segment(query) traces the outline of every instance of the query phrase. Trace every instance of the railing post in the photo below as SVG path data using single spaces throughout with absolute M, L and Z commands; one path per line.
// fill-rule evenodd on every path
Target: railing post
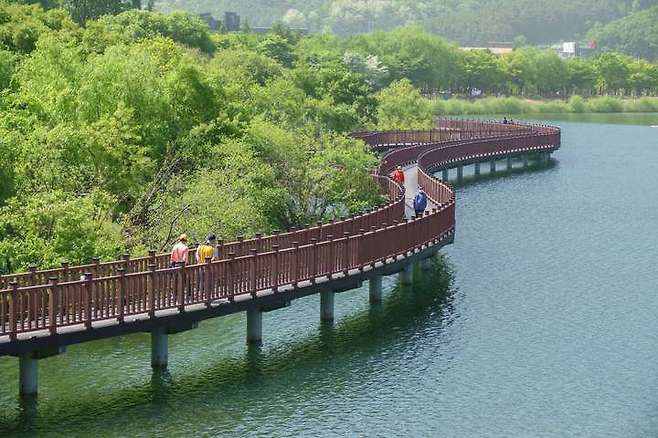
M 359 272 L 363 272 L 364 267 L 362 263 L 363 263 L 364 258 L 362 254 L 362 248 L 364 248 L 364 235 L 366 232 L 366 230 L 362 228 L 359 229 L 359 234 L 357 238 L 357 251 L 355 251 L 356 255 L 356 259 Z
M 14 341 L 17 337 L 17 311 L 18 289 L 18 284 L 15 280 L 9 283 L 11 289 L 10 296 L 9 319 L 9 326 L 10 340 Z
M 93 275 L 90 273 L 83 273 L 84 281 L 84 295 L 85 317 L 85 325 L 84 323 L 86 329 L 91 329 L 92 325 L 92 314 L 91 316 L 92 308 L 93 279 Z
M 309 271 L 310 273 L 310 280 L 311 284 L 315 284 L 316 280 L 317 269 L 318 257 L 318 247 L 317 242 L 318 242 L 316 238 L 311 238 L 312 249 L 311 264 Z
M 149 265 L 155 265 L 157 269 L 156 252 L 155 250 L 149 250 L 148 253 L 149 261 Z
M 228 257 L 229 255 L 229 260 L 227 268 L 228 272 L 228 279 L 227 277 L 228 284 L 227 286 L 228 298 L 230 302 L 234 302 L 235 290 L 235 282 L 234 273 L 235 265 L 234 267 L 235 261 L 235 256 L 236 256 L 235 252 L 229 252 Z
M 334 252 L 334 245 L 333 234 L 328 234 L 327 237 L 329 244 L 328 270 L 327 277 L 331 280 L 331 276 L 334 271 L 334 261 L 335 257 Z
M 181 262 L 177 264 L 177 296 L 178 308 L 179 312 L 185 312 L 185 286 L 186 282 L 185 275 L 186 275 L 185 268 L 185 262 Z
M 56 307 L 58 291 L 59 293 L 58 278 L 56 277 L 50 277 L 49 280 L 48 307 L 49 326 L 49 330 L 51 334 L 56 334 L 56 320 L 58 309 Z
M 299 242 L 295 240 L 292 244 L 294 249 L 294 261 L 293 276 L 292 281 L 293 287 L 297 287 L 299 280 L 299 262 L 300 264 L 299 255 Z
M 224 241 L 221 239 L 217 241 L 216 248 L 215 247 L 216 255 L 217 259 L 220 260 L 224 258 Z
M 205 283 L 204 287 L 205 291 L 205 295 L 204 300 L 206 308 L 211 308 L 212 296 L 213 283 L 212 272 L 212 257 L 205 257 L 205 264 L 203 272 L 204 274 Z
M 224 239 L 219 239 L 217 242 L 217 252 L 218 250 L 217 257 L 219 257 L 221 259 L 225 258 L 224 257 Z
M 62 281 L 70 281 L 70 271 L 69 273 L 70 264 L 68 261 L 65 261 L 61 262 L 62 271 L 61 278 Z
M 130 258 L 130 254 L 126 253 L 122 255 L 122 259 L 124 262 L 125 273 L 129 272 L 129 266 Z
M 98 257 L 93 257 L 92 260 L 94 265 L 93 270 L 93 275 L 97 277 L 101 276 L 100 275 L 100 258 Z
M 156 300 L 155 300 L 157 276 L 157 265 L 154 263 L 149 263 L 148 267 L 149 269 L 149 279 L 147 288 L 149 308 L 148 314 L 151 319 L 155 316 Z
M 119 277 L 118 281 L 119 285 L 118 301 L 117 306 L 117 319 L 120 324 L 124 322 L 125 309 L 127 298 L 127 279 L 126 281 L 127 268 L 119 268 L 117 269 Z
M 34 286 L 35 284 L 36 286 L 36 276 L 37 266 L 33 265 L 31 265 L 29 266 L 30 278 L 30 285 Z
M 244 236 L 239 236 L 237 237 L 238 243 L 237 248 L 237 256 L 239 257 L 242 255 L 244 255 Z
M 349 271 L 350 265 L 349 261 L 350 257 L 349 247 L 350 237 L 350 233 L 346 231 L 343 233 L 345 241 L 344 254 L 344 267 L 343 272 L 345 276 L 347 276 Z
M 257 288 L 257 271 L 258 263 L 257 265 L 258 249 L 254 247 L 251 251 L 251 269 L 250 282 L 251 296 L 255 298 L 258 295 L 256 294 Z
M 275 293 L 278 291 L 279 277 L 279 245 L 273 245 L 272 248 L 274 252 L 273 260 L 274 260 L 273 264 L 272 275 L 273 276 L 272 283 L 273 287 L 272 288 Z

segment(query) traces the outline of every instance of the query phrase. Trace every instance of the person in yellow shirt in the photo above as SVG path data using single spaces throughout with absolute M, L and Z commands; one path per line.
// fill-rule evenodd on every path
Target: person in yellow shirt
M 215 245 L 216 241 L 216 237 L 214 234 L 210 234 L 207 238 L 206 242 L 198 247 L 196 251 L 196 260 L 197 264 L 205 263 L 206 258 L 211 257 L 209 258 L 214 259 Z

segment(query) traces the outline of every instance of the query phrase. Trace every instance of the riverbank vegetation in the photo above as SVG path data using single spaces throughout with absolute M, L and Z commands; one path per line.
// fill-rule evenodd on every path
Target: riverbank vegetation
M 0 0 L 0 270 L 19 270 L 33 263 L 45 268 L 67 260 L 77 264 L 93 257 L 115 258 L 124 251 L 142 255 L 147 249 L 166 250 L 179 232 L 186 232 L 197 242 L 211 231 L 226 240 L 353 214 L 383 201 L 370 174 L 378 157 L 348 135 L 352 130 L 430 127 L 435 116 L 444 114 L 515 113 L 531 104 L 525 98 L 540 95 L 564 97 L 571 93 L 647 96 L 657 94 L 656 65 L 613 53 L 590 61 L 563 61 L 550 52 L 521 48 L 509 57 L 497 58 L 487 52 L 463 52 L 454 45 L 415 26 L 349 37 L 321 34 L 304 37 L 280 25 L 264 36 L 251 33 L 212 34 L 201 20 L 184 13 L 165 14 L 133 9 L 77 24 L 67 10 L 22 5 Z M 586 101 L 574 96 L 566 103 L 545 104 L 580 110 L 626 109 L 629 104 L 602 95 Z M 446 96 L 471 93 L 475 88 L 489 94 L 517 94 L 524 99 L 445 100 Z M 437 89 L 437 99 L 424 98 L 421 89 Z M 652 106 L 654 101 L 644 97 L 637 105 Z

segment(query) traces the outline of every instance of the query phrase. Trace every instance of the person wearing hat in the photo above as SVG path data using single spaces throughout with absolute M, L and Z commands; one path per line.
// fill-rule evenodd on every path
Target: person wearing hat
M 396 182 L 401 185 L 405 185 L 404 184 L 405 179 L 404 172 L 401 166 L 397 166 L 396 170 L 394 171 L 392 175 L 392 179 Z
M 421 217 L 424 213 L 427 206 L 427 196 L 424 191 L 422 186 L 419 186 L 419 190 L 415 197 L 414 196 L 413 205 L 416 217 Z
M 216 237 L 214 234 L 210 234 L 207 238 L 206 242 L 198 247 L 196 251 L 196 260 L 197 264 L 205 263 L 206 258 L 214 258 L 214 246 L 216 241 Z
M 172 249 L 170 257 L 171 267 L 175 266 L 180 263 L 186 264 L 188 260 L 189 249 L 187 245 L 188 238 L 186 234 L 181 234 L 177 242 Z

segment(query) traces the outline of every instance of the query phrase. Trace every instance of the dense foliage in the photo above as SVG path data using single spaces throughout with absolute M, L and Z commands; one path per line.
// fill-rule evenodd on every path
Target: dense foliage
M 269 26 L 274 21 L 282 20 L 291 26 L 306 27 L 314 31 L 330 30 L 335 33 L 344 34 L 367 32 L 376 29 L 388 30 L 400 25 L 419 24 L 434 33 L 467 44 L 481 44 L 488 41 L 510 41 L 520 37 L 532 43 L 566 40 L 582 37 L 596 23 L 606 23 L 655 4 L 655 0 L 473 0 L 466 1 L 460 0 L 156 0 L 155 7 L 164 11 L 185 10 L 197 13 L 211 12 L 220 19 L 226 11 L 237 11 L 251 26 Z
M 0 48 L 0 267 L 23 270 L 31 263 L 49 267 L 62 261 L 83 262 L 94 256 L 116 258 L 123 250 L 142 254 L 146 248 L 166 249 L 181 231 L 198 241 L 211 231 L 226 239 L 353 213 L 382 201 L 369 172 L 378 162 L 363 144 L 345 136 L 345 132 L 374 122 L 376 101 L 366 80 L 340 62 L 298 63 L 292 68 L 296 40 L 275 34 L 262 38 L 246 35 L 220 36 L 213 41 L 207 29 L 191 16 L 129 11 L 78 27 L 64 11 L 0 3 Z
M 502 58 L 485 51 L 464 52 L 452 43 L 414 26 L 345 37 L 322 33 L 304 37 L 280 25 L 264 36 L 251 33 L 211 34 L 204 22 L 184 13 L 163 14 L 133 8 L 78 25 L 64 9 L 43 10 L 40 5 L 20 5 L 0 0 L 0 269 L 24 269 L 31 263 L 50 267 L 65 259 L 81 263 L 92 257 L 115 258 L 120 252 L 144 253 L 147 248 L 166 249 L 180 232 L 188 232 L 196 242 L 212 231 L 223 239 L 286 228 L 356 212 L 383 201 L 369 173 L 378 160 L 365 146 L 346 135 L 354 129 L 430 127 L 435 115 L 471 112 L 513 112 L 523 101 L 482 99 L 476 104 L 454 100 L 443 100 L 443 96 L 474 93 L 563 97 L 573 94 L 654 96 L 658 87 L 657 65 L 616 53 L 606 53 L 593 60 L 562 60 L 552 51 L 523 47 Z M 585 102 L 576 96 L 564 104 L 574 111 L 624 109 L 616 100 L 606 96 Z M 435 101 L 423 97 L 420 90 L 435 90 Z M 652 108 L 654 100 L 640 99 L 637 107 Z
M 598 41 L 598 42 L 603 49 L 622 51 L 637 56 L 652 59 L 658 58 L 658 5 L 648 9 L 639 11 L 633 14 L 618 20 L 612 22 L 604 26 L 595 26 L 590 33 L 590 37 Z

